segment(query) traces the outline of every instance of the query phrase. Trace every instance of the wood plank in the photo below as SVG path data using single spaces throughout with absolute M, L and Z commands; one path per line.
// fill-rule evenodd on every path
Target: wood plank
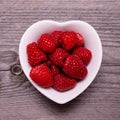
M 67 118 L 64 112 L 66 111 L 66 113 L 72 120 L 77 119 L 77 116 L 82 116 L 83 112 L 84 113 L 88 115 L 82 119 L 86 119 L 90 118 L 87 116 L 91 116 L 91 118 L 97 119 L 98 115 L 102 119 L 103 119 L 107 120 L 110 116 L 110 120 L 114 118 L 118 119 L 120 116 L 119 117 L 120 107 L 119 105 L 120 103 L 119 99 L 120 95 L 120 85 L 118 79 L 120 78 L 120 74 L 115 77 L 119 78 L 115 80 L 114 76 L 110 74 L 105 73 L 99 73 L 97 77 L 91 86 L 82 94 L 74 100 L 71 102 L 65 105 L 58 105 L 50 101 L 38 92 L 26 79 L 23 75 L 22 75 L 18 77 L 13 76 L 9 71 L 7 72 L 2 72 L 0 73 L 4 76 L 2 79 L 2 84 L 1 88 L 2 90 L 0 94 L 1 96 L 0 102 L 0 106 L 7 111 L 11 109 L 13 110 L 7 113 L 11 115 L 9 116 L 16 114 L 13 112 L 17 110 L 17 115 L 12 118 L 14 119 L 17 117 L 22 119 L 22 117 L 30 119 L 35 119 L 35 117 L 37 117 L 47 119 L 46 113 L 47 111 L 47 114 L 51 114 L 54 119 L 55 116 L 55 118 L 59 116 L 61 117 L 61 112 L 64 116 L 60 119 L 67 119 Z M 10 74 L 11 78 L 9 82 L 7 78 Z M 20 117 L 18 117 L 19 113 L 20 114 L 24 115 Z M 32 111 L 27 110 L 32 108 Z M 4 114 L 0 114 L 1 117 Z M 54 114 L 56 112 L 57 116 Z M 108 70 L 109 69 L 105 70 L 108 71 Z M 4 102 L 5 106 L 3 104 Z M 31 116 L 28 115 L 31 114 Z M 42 109 L 42 114 L 41 112 Z

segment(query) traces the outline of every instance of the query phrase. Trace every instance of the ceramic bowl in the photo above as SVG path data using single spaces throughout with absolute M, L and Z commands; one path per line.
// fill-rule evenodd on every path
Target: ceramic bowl
M 39 21 L 30 26 L 25 32 L 22 37 L 20 43 L 19 48 L 19 52 L 20 62 L 23 70 L 28 79 L 35 88 L 42 94 L 51 100 L 55 102 L 60 104 L 64 104 L 70 101 L 75 98 L 79 95 L 91 84 L 98 72 L 101 65 L 102 57 L 102 46 L 100 38 L 95 29 L 89 24 L 83 21 L 77 20 L 70 21 L 64 22 L 59 22 L 48 20 L 42 20 L 44 21 Z M 77 83 L 76 87 L 70 90 L 65 92 L 61 92 L 57 91 L 52 88 L 46 89 L 39 86 L 34 82 L 31 79 L 29 75 L 29 73 L 31 69 L 31 67 L 28 62 L 27 57 L 26 50 L 26 46 L 30 43 L 34 41 L 37 41 L 40 36 L 44 33 L 50 33 L 55 30 L 70 31 L 81 33 L 85 41 L 85 47 L 91 50 L 92 54 L 92 58 L 91 61 L 87 67 L 88 71 L 88 74 L 86 78 L 82 81 Z

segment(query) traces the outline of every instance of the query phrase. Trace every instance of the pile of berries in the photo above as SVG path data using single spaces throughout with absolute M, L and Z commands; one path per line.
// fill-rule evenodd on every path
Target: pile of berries
M 53 87 L 55 90 L 63 92 L 71 89 L 74 88 L 77 83 L 78 82 L 82 80 L 87 76 L 88 72 L 87 67 L 86 67 L 89 63 L 92 57 L 92 54 L 90 50 L 84 47 L 84 40 L 81 34 L 80 33 L 76 33 L 72 31 L 64 31 L 66 32 L 60 31 L 53 31 L 53 32 L 49 34 L 47 33 L 41 35 L 37 42 L 33 42 L 28 44 L 26 48 L 27 53 L 28 61 L 32 68 L 29 75 L 33 81 L 42 87 L 45 88 Z

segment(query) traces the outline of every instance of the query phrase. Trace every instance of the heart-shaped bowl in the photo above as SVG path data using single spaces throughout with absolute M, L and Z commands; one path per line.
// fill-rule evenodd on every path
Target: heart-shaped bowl
M 64 104 L 70 101 L 75 98 L 83 92 L 92 82 L 97 74 L 99 69 L 101 65 L 102 59 L 102 46 L 101 41 L 95 29 L 89 24 L 85 22 L 79 20 L 75 20 L 64 22 L 59 22 L 48 20 L 42 20 L 44 21 L 39 21 L 30 26 L 25 32 L 21 39 L 19 47 L 19 52 L 20 62 L 23 70 L 28 79 L 36 89 L 48 98 L 55 102 L 60 104 Z M 92 54 L 92 58 L 88 66 L 87 67 L 88 71 L 88 75 L 87 76 L 84 80 L 77 83 L 76 87 L 68 91 L 64 92 L 59 92 L 55 90 L 52 88 L 47 89 L 43 88 L 38 85 L 33 81 L 31 79 L 29 75 L 31 68 L 31 67 L 28 62 L 26 50 L 26 46 L 30 43 L 34 41 L 37 41 L 40 36 L 45 33 L 50 33 L 55 30 L 69 31 L 73 31 L 76 32 L 81 33 L 85 41 L 85 47 L 91 50 Z

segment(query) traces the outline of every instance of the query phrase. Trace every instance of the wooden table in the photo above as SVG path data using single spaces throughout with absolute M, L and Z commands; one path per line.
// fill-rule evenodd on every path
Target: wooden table
M 47 0 L 49 1 L 41 0 L 0 0 L 0 120 L 120 120 L 120 0 Z M 94 26 L 98 32 L 101 38 L 103 47 L 103 58 L 102 65 L 99 72 L 94 81 L 87 90 L 86 90 L 74 100 L 64 105 L 59 105 L 49 100 L 38 92 L 31 84 L 27 79 L 23 73 L 20 75 L 15 75 L 11 73 L 11 69 L 15 64 L 19 64 L 19 60 L 18 49 L 20 40 L 24 32 L 29 26 L 35 22 L 44 19 L 50 19 L 59 21 L 76 20 L 82 20 L 87 22 Z

